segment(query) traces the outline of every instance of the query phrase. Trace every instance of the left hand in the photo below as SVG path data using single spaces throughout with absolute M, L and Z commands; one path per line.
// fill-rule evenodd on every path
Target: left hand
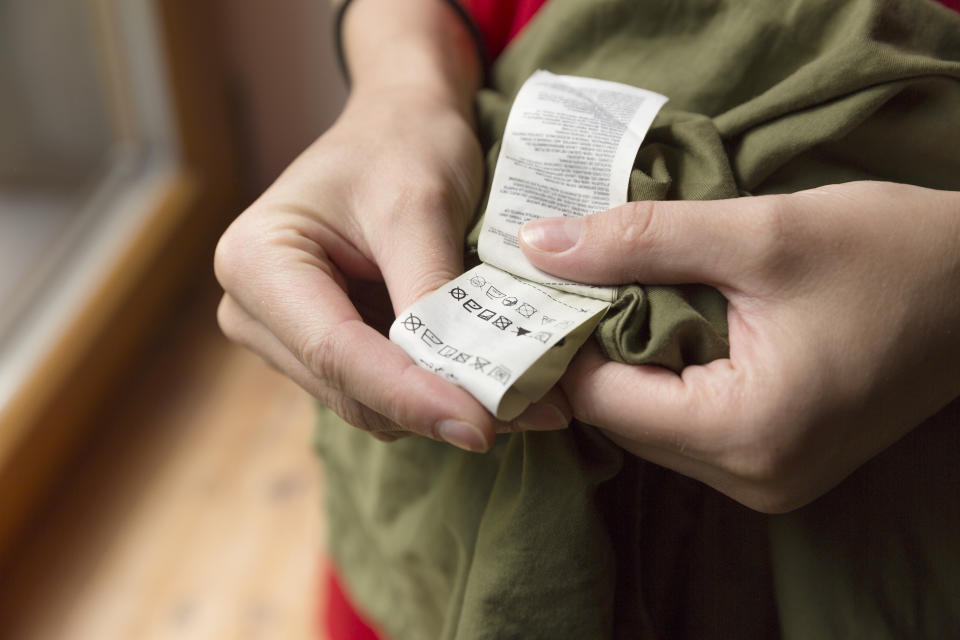
M 768 512 L 785 512 L 813 500 L 960 394 L 960 194 L 879 182 L 859 182 L 821 188 L 789 195 L 742 198 L 711 202 L 637 202 L 581 219 L 561 218 L 529 222 L 520 233 L 523 251 L 536 267 L 561 277 L 593 284 L 640 282 L 664 284 L 703 282 L 717 287 L 728 299 L 730 358 L 684 369 L 681 375 L 653 366 L 634 367 L 607 361 L 592 343 L 577 357 L 561 384 L 579 419 L 601 428 L 611 439 L 637 455 L 700 480 L 752 508 Z

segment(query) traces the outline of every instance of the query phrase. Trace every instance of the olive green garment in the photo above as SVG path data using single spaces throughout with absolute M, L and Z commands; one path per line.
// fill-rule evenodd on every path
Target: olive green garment
M 385 445 L 324 413 L 316 439 L 328 472 L 329 546 L 350 593 L 389 638 L 745 638 L 950 637 L 960 626 L 960 471 L 960 403 L 955 402 L 821 499 L 792 514 L 770 518 L 748 511 L 700 484 L 625 454 L 591 427 L 578 424 L 563 432 L 500 435 L 491 453 L 479 456 L 416 437 Z M 866 177 L 960 191 L 960 17 L 929 0 L 550 0 L 493 68 L 491 86 L 477 98 L 482 136 L 491 167 L 513 95 L 536 68 L 625 82 L 670 96 L 638 154 L 628 191 L 633 199 L 704 199 L 787 192 Z M 714 290 L 691 287 L 633 286 L 597 331 L 609 356 L 630 363 L 656 363 L 673 369 L 723 356 L 727 351 L 724 301 Z

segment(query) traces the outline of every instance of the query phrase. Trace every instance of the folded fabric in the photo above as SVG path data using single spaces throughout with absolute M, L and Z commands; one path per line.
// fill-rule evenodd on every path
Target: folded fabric
M 749 512 L 702 485 L 628 456 L 591 427 L 577 424 L 562 432 L 501 435 L 490 453 L 478 456 L 418 437 L 384 445 L 324 413 L 316 439 L 326 463 L 330 547 L 354 599 L 391 638 L 771 637 L 780 619 L 785 637 L 845 637 L 869 628 L 869 637 L 946 637 L 958 627 L 956 604 L 939 594 L 957 593 L 960 567 L 957 465 L 937 469 L 938 482 L 918 481 L 929 446 L 957 454 L 957 402 L 911 435 L 911 447 L 894 448 L 859 471 L 841 488 L 795 514 L 772 520 Z M 960 191 L 960 17 L 928 0 L 688 0 L 551 0 L 501 56 L 478 100 L 478 116 L 491 170 L 513 94 L 536 68 L 633 84 L 671 97 L 637 155 L 630 182 L 630 199 L 711 199 L 790 192 L 850 180 L 873 178 Z M 608 356 L 622 362 L 656 364 L 675 370 L 727 354 L 725 304 L 718 292 L 702 285 L 676 287 L 645 283 L 628 287 L 596 334 Z M 910 570 L 940 566 L 930 587 Z M 897 539 L 910 543 L 911 563 L 895 554 Z M 859 547 L 856 539 L 876 535 L 893 542 Z M 881 547 L 892 555 L 865 557 L 857 549 Z M 940 518 L 921 517 L 939 499 Z M 905 486 L 924 494 L 921 501 L 903 491 Z M 897 472 L 911 476 L 911 481 L 891 482 Z M 889 493 L 869 495 L 871 485 Z

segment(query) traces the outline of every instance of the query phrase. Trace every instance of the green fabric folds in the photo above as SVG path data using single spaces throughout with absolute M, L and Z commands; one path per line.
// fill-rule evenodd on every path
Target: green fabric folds
M 392 639 L 776 637 L 778 619 L 786 637 L 944 637 L 960 626 L 956 612 L 938 593 L 957 593 L 960 567 L 957 466 L 944 461 L 937 484 L 922 481 L 929 446 L 957 455 L 956 403 L 933 420 L 952 422 L 952 431 L 921 426 L 911 436 L 911 447 L 896 446 L 822 499 L 790 516 L 769 519 L 752 513 L 694 482 L 626 455 L 591 427 L 578 424 L 563 432 L 502 435 L 489 455 L 474 455 L 417 437 L 385 445 L 324 413 L 316 438 L 326 463 L 330 549 L 356 601 Z M 491 86 L 478 96 L 479 121 L 491 172 L 512 97 L 535 69 L 621 81 L 670 96 L 637 156 L 629 187 L 630 199 L 714 199 L 789 192 L 855 179 L 879 179 L 960 191 L 960 17 L 929 0 L 643 0 L 551 0 L 493 68 Z M 701 285 L 670 287 L 647 283 L 628 287 L 596 333 L 608 356 L 627 363 L 659 364 L 674 370 L 726 355 L 725 301 L 716 291 Z M 931 534 L 930 500 L 941 500 L 941 533 Z M 928 590 L 920 578 L 900 574 L 941 566 Z M 876 556 L 867 557 L 873 533 L 889 538 Z M 895 553 L 899 542 L 910 545 L 912 564 Z M 923 501 L 896 488 L 913 487 Z

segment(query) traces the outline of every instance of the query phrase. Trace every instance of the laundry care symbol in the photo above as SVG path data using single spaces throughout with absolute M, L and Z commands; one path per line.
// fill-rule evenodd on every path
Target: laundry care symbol
M 513 322 L 506 317 L 501 315 L 497 319 L 493 321 L 494 326 L 502 330 L 506 330 Z
M 512 332 L 516 335 L 519 336 L 523 336 L 530 333 L 530 331 L 518 325 L 517 324 Z
M 466 297 L 467 295 L 466 291 L 459 287 L 456 287 L 449 291 L 451 295 L 455 300 L 459 301 Z
M 537 311 L 534 307 L 526 303 L 522 303 L 516 312 L 527 318 L 531 318 Z
M 402 323 L 404 327 L 411 332 L 415 332 L 419 330 L 423 325 L 422 320 L 418 317 L 412 314 L 408 314 L 408 316 Z
M 501 291 L 492 285 L 490 285 L 485 292 L 488 297 L 495 300 L 503 298 L 506 294 Z
M 508 383 L 512 375 L 509 369 L 501 365 L 496 365 L 487 375 L 505 386 Z
M 478 275 L 474 275 L 470 280 L 470 283 L 474 286 L 480 288 L 484 287 L 486 285 L 486 281 L 483 277 Z
M 449 345 L 445 345 L 438 351 L 438 355 L 451 359 L 455 362 L 465 364 L 470 360 L 471 354 L 463 352 L 456 348 Z
M 421 340 L 428 345 L 431 349 L 433 349 L 443 344 L 443 341 L 432 331 L 428 328 L 425 328 L 423 333 L 421 336 Z

